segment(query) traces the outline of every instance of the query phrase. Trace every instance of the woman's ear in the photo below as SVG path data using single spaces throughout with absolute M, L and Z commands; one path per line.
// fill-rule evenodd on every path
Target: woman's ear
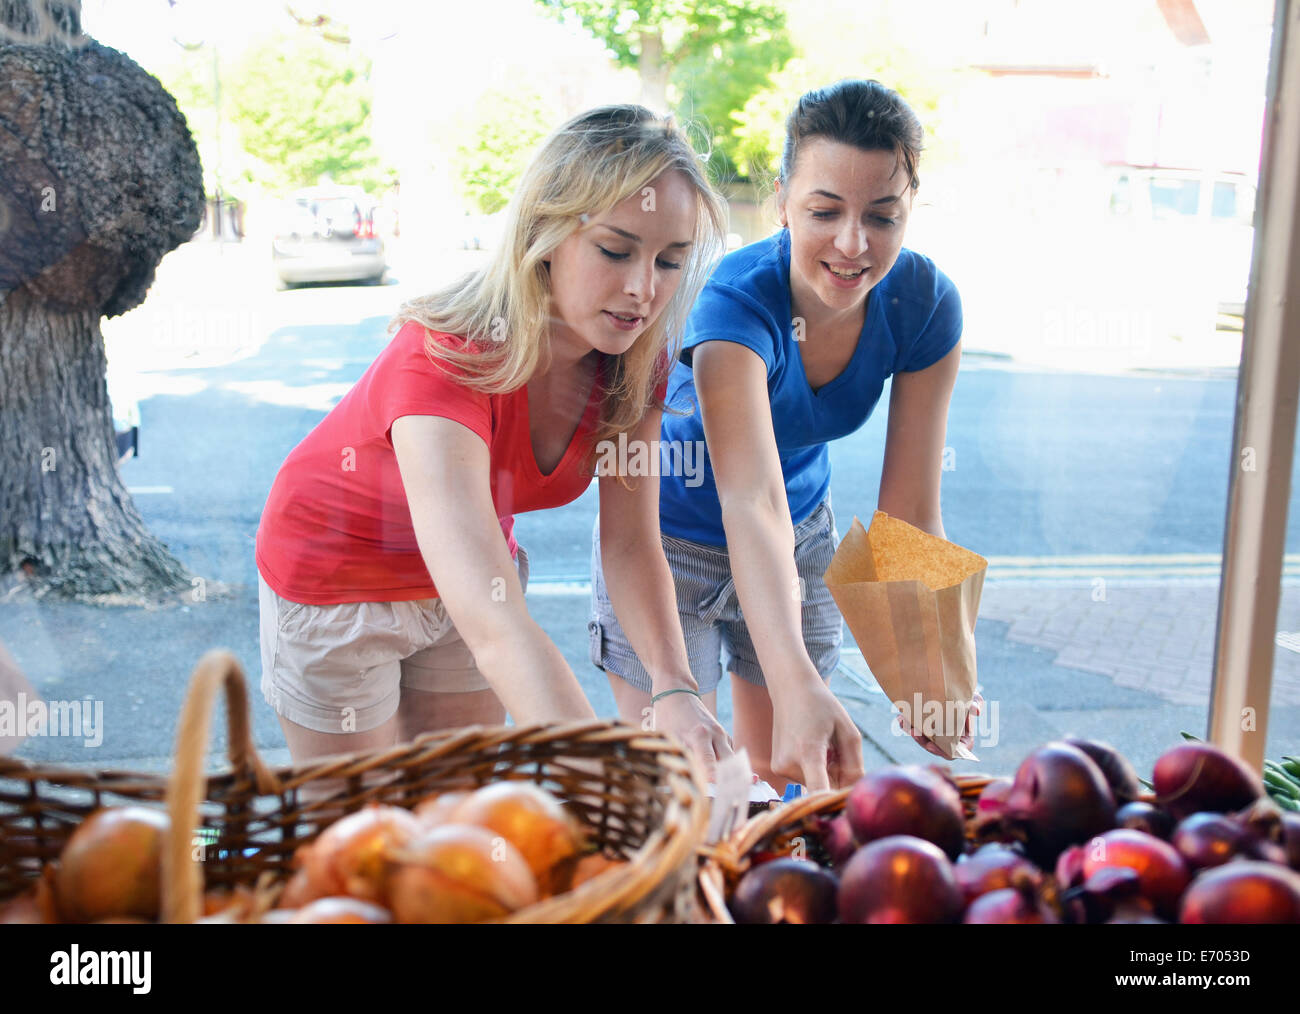
M 785 196 L 782 191 L 780 178 L 775 180 L 775 199 L 777 212 L 777 216 L 779 223 L 783 228 L 788 227 L 788 223 L 785 208 Z

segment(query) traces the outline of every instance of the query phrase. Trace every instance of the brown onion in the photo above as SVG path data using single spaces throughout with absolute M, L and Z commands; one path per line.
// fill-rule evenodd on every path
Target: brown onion
M 481 827 L 451 824 L 438 827 L 421 835 L 401 854 L 389 881 L 393 913 L 399 923 L 468 923 L 500 918 L 538 901 L 539 889 L 526 860 L 508 840 Z
M 269 922 L 283 921 L 298 924 L 380 924 L 393 922 L 392 914 L 384 908 L 353 897 L 330 897 L 315 900 L 286 919 L 262 920 Z
M 525 859 L 540 889 L 546 894 L 558 893 L 572 873 L 572 864 L 582 852 L 585 842 L 581 827 L 554 796 L 532 783 L 520 781 L 502 781 L 477 790 L 459 804 L 447 819 L 449 823 L 480 826 L 501 836 L 511 843 Z
M 101 809 L 90 815 L 68 840 L 64 847 L 55 881 L 56 904 L 64 921 L 91 922 L 112 917 L 134 917 L 150 920 L 158 918 L 161 898 L 162 852 L 171 822 L 166 812 L 137 805 Z
M 306 883 L 298 898 L 308 901 L 319 898 L 345 895 L 381 905 L 387 904 L 386 878 L 389 864 L 394 854 L 421 833 L 422 828 L 411 812 L 395 806 L 370 804 L 360 810 L 344 817 L 327 828 L 305 852 L 303 862 Z

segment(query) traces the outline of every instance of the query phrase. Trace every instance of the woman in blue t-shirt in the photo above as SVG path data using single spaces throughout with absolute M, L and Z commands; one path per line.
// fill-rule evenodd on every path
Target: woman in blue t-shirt
M 948 408 L 960 357 L 961 311 L 957 290 L 928 258 L 901 247 L 915 192 L 923 129 L 900 95 L 874 81 L 847 80 L 804 94 L 790 116 L 776 189 L 780 233 L 727 255 L 715 270 L 692 311 L 681 356 L 669 381 L 667 404 L 691 414 L 664 414 L 661 445 L 660 524 L 694 675 L 704 701 L 714 708 L 724 649 L 733 697 L 735 745 L 746 747 L 756 772 L 780 791 L 788 778 L 814 789 L 849 784 L 862 773 L 861 734 L 825 683 L 838 662 L 843 621 L 822 579 L 838 541 L 830 506 L 828 442 L 858 430 L 876 407 L 886 378 L 893 377 L 878 508 L 942 538 L 940 478 Z M 649 678 L 613 614 L 604 587 L 598 529 L 593 544 L 592 660 L 607 672 L 623 719 L 640 721 L 651 704 Z M 940 753 L 924 736 L 912 733 L 923 747 Z

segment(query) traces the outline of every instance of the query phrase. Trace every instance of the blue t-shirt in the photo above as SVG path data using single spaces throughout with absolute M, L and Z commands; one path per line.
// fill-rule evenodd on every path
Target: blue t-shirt
M 685 455 L 688 442 L 705 440 L 690 364 L 691 350 L 703 341 L 722 340 L 743 344 L 757 353 L 766 365 L 774 431 L 793 523 L 798 524 L 812 513 L 829 492 L 830 470 L 827 442 L 854 432 L 865 423 L 879 400 L 885 379 L 897 372 L 923 370 L 943 358 L 960 340 L 962 325 L 960 298 L 954 284 L 926 257 L 903 247 L 892 269 L 869 293 L 865 323 L 852 357 L 842 373 L 814 393 L 805 377 L 791 308 L 789 230 L 734 251 L 721 260 L 703 290 L 688 320 L 682 356 L 670 376 L 666 399 L 669 407 L 690 411 L 686 417 L 665 412 L 662 425 L 661 529 L 669 536 L 722 547 L 726 541 L 712 467 L 705 451 L 701 468 L 696 454 Z

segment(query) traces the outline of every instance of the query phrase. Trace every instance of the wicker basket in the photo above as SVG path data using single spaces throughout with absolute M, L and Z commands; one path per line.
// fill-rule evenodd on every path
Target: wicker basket
M 706 830 L 708 807 L 700 766 L 673 740 L 627 726 L 597 721 L 528 727 L 473 727 L 424 735 L 409 743 L 271 770 L 262 763 L 252 742 L 245 677 L 237 660 L 226 652 L 211 652 L 196 667 L 178 728 L 176 758 L 171 776 L 42 767 L 0 757 L 0 901 L 22 891 L 39 876 L 43 863 L 57 858 L 68 837 L 88 814 L 102 806 L 135 803 L 166 804 L 178 833 L 170 836 L 164 862 L 163 922 L 194 922 L 202 913 L 202 892 L 205 888 L 283 884 L 292 871 L 293 853 L 340 817 L 372 801 L 410 807 L 434 792 L 472 788 L 503 779 L 529 780 L 565 799 L 605 855 L 626 860 L 574 889 L 518 911 L 502 921 L 532 923 L 641 922 L 691 921 L 699 918 L 694 889 L 698 849 Z M 206 778 L 204 768 L 214 698 L 224 688 L 227 700 L 230 772 Z
M 739 828 L 730 837 L 715 845 L 702 847 L 698 886 L 703 903 L 713 922 L 730 924 L 734 922 L 726 903 L 738 881 L 751 867 L 754 854 L 761 851 L 780 856 L 791 854 L 796 839 L 802 839 L 815 832 L 818 819 L 834 817 L 843 810 L 851 788 L 814 793 L 757 814 Z M 972 838 L 971 824 L 980 793 L 993 780 L 993 776 L 955 775 L 954 779 L 960 791 L 968 839 Z

